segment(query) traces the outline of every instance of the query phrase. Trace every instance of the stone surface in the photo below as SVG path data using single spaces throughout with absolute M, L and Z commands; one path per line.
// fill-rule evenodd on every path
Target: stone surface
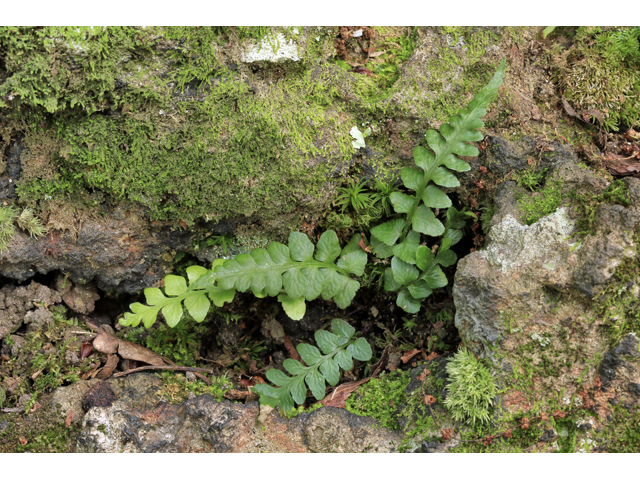
M 523 403 L 516 400 L 526 397 L 535 402 L 562 393 L 561 401 L 570 403 L 579 390 L 578 385 L 593 385 L 599 372 L 592 359 L 601 357 L 609 347 L 609 340 L 602 326 L 605 320 L 592 311 L 593 297 L 609 282 L 617 267 L 623 263 L 635 260 L 636 248 L 632 237 L 640 222 L 639 179 L 631 178 L 625 180 L 630 190 L 630 206 L 600 204 L 597 208 L 592 233 L 575 235 L 579 212 L 569 200 L 552 214 L 529 226 L 521 223 L 513 182 L 506 182 L 496 190 L 496 211 L 483 249 L 472 253 L 460 260 L 455 276 L 453 295 L 456 306 L 455 322 L 465 345 L 491 360 L 495 367 L 497 376 L 507 381 L 515 374 L 531 376 L 532 388 L 524 395 L 511 391 L 503 396 L 504 405 L 508 408 L 521 408 Z M 564 192 L 601 194 L 610 182 L 571 162 L 571 154 L 562 155 L 565 159 L 550 165 L 550 174 L 547 179 L 559 180 Z M 520 164 L 515 154 L 500 157 L 509 169 Z M 633 392 L 635 381 L 627 379 L 626 392 Z M 497 172 L 507 171 L 502 165 L 493 165 Z M 614 349 L 610 359 L 618 358 Z
M 38 328 L 44 324 L 53 320 L 50 312 L 45 308 L 62 301 L 58 292 L 36 282 L 32 282 L 27 286 L 21 286 L 17 287 L 10 285 L 6 285 L 0 289 L 0 339 L 16 331 L 24 322 L 32 324 L 32 328 Z
M 380 427 L 374 419 L 354 415 L 343 409 L 324 407 L 288 420 L 282 419 L 275 410 L 261 417 L 258 403 L 240 404 L 227 401 L 217 402 L 209 395 L 199 396 L 180 404 L 172 405 L 158 399 L 155 394 L 158 379 L 152 375 L 135 374 L 119 379 L 110 379 L 103 383 L 112 387 L 117 398 L 110 407 L 92 407 L 82 419 L 82 430 L 78 437 L 77 452 L 246 452 L 394 452 L 402 440 L 401 434 Z

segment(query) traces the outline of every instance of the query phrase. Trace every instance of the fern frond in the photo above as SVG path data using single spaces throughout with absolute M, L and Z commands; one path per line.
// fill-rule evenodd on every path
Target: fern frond
M 367 255 L 358 244 L 361 236 L 355 236 L 345 248 L 341 249 L 337 235 L 331 230 L 322 234 L 316 248 L 305 234 L 297 232 L 290 233 L 288 246 L 273 241 L 266 249 L 256 248 L 249 254 L 237 255 L 233 260 L 217 261 L 211 270 L 196 266 L 188 267 L 187 272 L 189 287 L 183 277 L 169 275 L 165 277 L 165 294 L 158 288 L 148 288 L 144 291 L 148 306 L 137 302 L 131 305 L 132 313 L 126 313 L 120 324 L 136 326 L 142 321 L 148 329 L 155 321 L 160 310 L 170 326 L 176 326 L 182 316 L 182 301 L 192 317 L 199 322 L 203 321 L 210 306 L 209 298 L 217 307 L 233 300 L 236 291 L 245 292 L 250 290 L 258 297 L 277 296 L 289 317 L 299 321 L 305 314 L 305 302 L 321 297 L 326 300 L 333 299 L 340 308 L 347 308 L 361 285 L 351 275 L 362 276 L 367 260 Z
M 301 405 L 305 400 L 308 386 L 316 400 L 321 400 L 325 397 L 326 387 L 325 381 L 334 387 L 340 379 L 340 369 L 349 370 L 353 368 L 353 358 L 362 361 L 367 361 L 371 359 L 372 351 L 367 341 L 362 338 L 354 339 L 355 329 L 346 322 L 340 319 L 333 319 L 331 326 L 332 333 L 322 330 L 316 331 L 314 335 L 319 348 L 306 344 L 301 344 L 296 347 L 298 352 L 305 365 L 294 359 L 286 359 L 283 363 L 283 367 L 293 376 L 289 376 L 277 369 L 269 369 L 266 373 L 267 379 L 275 384 L 278 388 L 265 384 L 259 384 L 250 388 L 260 395 L 260 403 L 273 407 L 280 406 L 283 410 L 288 411 L 294 408 L 294 402 Z
M 442 125 L 439 132 L 433 130 L 427 131 L 426 138 L 429 149 L 417 145 L 413 153 L 415 162 L 418 168 L 406 167 L 401 170 L 401 178 L 406 189 L 414 191 L 414 195 L 397 192 L 391 194 L 390 199 L 395 211 L 403 216 L 371 228 L 373 252 L 385 259 L 393 254 L 391 265 L 385 273 L 385 290 L 398 292 L 397 304 L 407 312 L 416 313 L 420 308 L 421 301 L 432 293 L 433 289 L 446 286 L 447 280 L 439 265 L 446 266 L 452 265 L 457 259 L 456 254 L 448 249 L 462 238 L 462 230 L 466 222 L 467 212 L 459 212 L 451 206 L 451 199 L 437 186 L 450 187 L 459 186 L 459 182 L 450 170 L 461 172 L 469 170 L 469 164 L 457 156 L 476 156 L 480 153 L 477 148 L 465 142 L 482 141 L 483 135 L 477 130 L 484 126 L 483 117 L 489 104 L 497 93 L 505 74 L 506 63 L 503 59 L 491 82 L 481 90 L 464 110 L 450 118 L 449 122 Z M 437 256 L 426 247 L 420 246 L 420 234 L 435 237 L 443 236 Z M 442 224 L 433 209 L 448 209 L 446 223 Z

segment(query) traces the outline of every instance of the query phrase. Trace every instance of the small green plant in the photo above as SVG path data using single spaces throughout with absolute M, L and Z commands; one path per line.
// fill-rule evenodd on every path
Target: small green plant
M 484 126 L 482 119 L 489 104 L 497 93 L 505 74 L 506 61 L 503 60 L 490 83 L 478 93 L 467 107 L 440 127 L 440 134 L 433 129 L 425 134 L 428 147 L 416 146 L 413 153 L 417 168 L 406 167 L 400 172 L 403 186 L 414 195 L 384 188 L 396 217 L 371 229 L 371 250 L 380 259 L 392 257 L 384 274 L 384 289 L 398 293 L 396 304 L 409 313 L 417 313 L 423 300 L 436 289 L 446 286 L 448 281 L 441 268 L 454 265 L 458 257 L 450 248 L 463 238 L 462 230 L 473 213 L 460 211 L 453 207 L 450 199 L 439 187 L 456 187 L 461 184 L 450 170 L 461 172 L 469 170 L 471 166 L 457 156 L 478 156 L 478 148 L 466 143 L 484 139 L 478 129 Z M 290 234 L 288 246 L 273 241 L 266 249 L 256 248 L 249 254 L 241 254 L 230 260 L 216 259 L 210 271 L 194 264 L 186 269 L 189 285 L 183 276 L 167 275 L 164 281 L 164 293 L 158 288 L 147 288 L 144 292 L 148 305 L 134 303 L 120 321 L 122 325 L 137 326 L 141 321 L 148 329 L 155 321 L 160 310 L 171 327 L 177 325 L 183 314 L 182 302 L 192 317 L 199 322 L 204 320 L 210 307 L 210 299 L 217 307 L 232 301 L 237 291 L 244 292 L 250 290 L 258 297 L 277 296 L 288 316 L 299 321 L 307 311 L 305 303 L 321 296 L 325 300 L 333 300 L 340 309 L 350 305 L 361 284 L 351 276 L 363 276 L 368 259 L 367 252 L 362 248 L 363 235 L 355 235 L 343 249 L 335 232 L 330 229 L 321 235 L 316 248 L 306 235 L 295 231 Z M 370 207 L 374 201 L 372 194 L 365 192 L 365 182 L 356 183 L 352 181 L 339 198 L 344 210 L 349 206 L 357 210 Z M 423 244 L 422 235 L 442 238 L 439 244 L 430 248 Z M 444 225 L 438 218 L 441 209 L 446 209 Z
M 336 206 L 341 206 L 341 213 L 344 213 L 347 207 L 351 206 L 356 212 L 371 206 L 373 203 L 373 199 L 370 193 L 367 192 L 366 184 L 366 180 L 357 183 L 351 178 L 347 187 L 340 187 L 338 190 L 340 193 L 336 200 Z
M 284 368 L 292 375 L 291 377 L 276 369 L 267 370 L 266 375 L 268 380 L 280 388 L 264 384 L 253 386 L 251 390 L 259 394 L 261 403 L 273 407 L 279 406 L 286 411 L 294 409 L 294 402 L 300 405 L 305 401 L 307 394 L 307 386 L 317 400 L 321 400 L 325 397 L 326 387 L 325 381 L 334 387 L 340 379 L 340 369 L 349 370 L 353 369 L 353 360 L 368 361 L 372 355 L 372 351 L 367 341 L 362 338 L 354 339 L 355 329 L 346 322 L 340 319 L 334 319 L 331 324 L 331 333 L 321 329 L 315 332 L 315 337 L 318 348 L 308 344 L 298 344 L 297 350 L 301 358 L 307 366 L 294 359 L 286 359 L 283 363 Z
M 453 359 L 448 364 L 446 368 L 451 383 L 446 387 L 448 392 L 444 404 L 456 421 L 464 421 L 475 425 L 489 422 L 494 400 L 496 393 L 496 386 L 495 381 L 488 369 L 469 351 L 463 348 L 457 352 Z
M 519 203 L 519 207 L 522 213 L 525 224 L 531 225 L 544 217 L 553 213 L 561 206 L 564 199 L 563 188 L 563 182 L 560 180 L 547 181 L 542 190 L 530 197 L 521 196 L 520 198 L 516 197 Z
M 537 190 L 543 181 L 548 170 L 548 168 L 543 169 L 538 171 L 534 168 L 529 168 L 520 174 L 517 180 L 517 185 L 521 187 L 527 188 L 529 191 L 533 191 Z
M 22 213 L 18 216 L 16 220 L 19 227 L 23 230 L 28 232 L 32 238 L 36 238 L 45 235 L 48 229 L 42 225 L 39 218 L 34 215 L 33 211 L 29 208 L 25 208 Z
M 389 181 L 382 181 L 374 178 L 377 191 L 372 195 L 373 203 L 379 203 L 383 211 L 387 215 L 391 215 L 393 211 L 390 198 L 392 194 L 400 190 L 396 184 L 396 180 L 395 178 Z
M 11 205 L 7 207 L 0 207 L 0 252 L 6 250 L 12 238 L 15 233 L 15 229 L 13 222 L 18 213 L 15 210 Z
M 414 191 L 414 195 L 397 192 L 390 194 L 391 203 L 400 217 L 371 228 L 371 243 L 373 252 L 380 258 L 391 258 L 391 266 L 385 271 L 385 290 L 398 292 L 396 304 L 409 313 L 418 313 L 421 301 L 431 295 L 434 289 L 446 286 L 448 282 L 440 267 L 454 265 L 458 257 L 450 248 L 463 238 L 462 230 L 468 216 L 476 216 L 471 213 L 456 210 L 448 196 L 436 186 L 457 187 L 460 183 L 450 170 L 461 172 L 471 169 L 469 164 L 456 156 L 478 156 L 479 150 L 465 142 L 482 140 L 483 136 L 477 129 L 484 125 L 481 119 L 486 113 L 486 108 L 498 91 L 504 77 L 505 65 L 504 59 L 491 82 L 477 94 L 467 108 L 451 118 L 449 123 L 441 125 L 440 134 L 434 130 L 427 131 L 426 139 L 431 151 L 421 146 L 415 147 L 413 154 L 418 169 L 406 167 L 401 170 L 401 178 L 406 189 Z M 433 237 L 442 237 L 437 253 L 421 243 L 421 234 Z M 438 209 L 447 209 L 445 226 L 436 217 Z

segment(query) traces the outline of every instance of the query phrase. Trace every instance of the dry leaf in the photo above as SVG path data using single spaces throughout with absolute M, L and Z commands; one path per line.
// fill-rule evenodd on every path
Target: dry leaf
M 293 359 L 302 362 L 302 360 L 292 342 L 289 337 L 286 334 L 284 337 L 284 345 L 287 350 Z
M 640 177 L 640 161 L 632 159 L 609 152 L 605 158 L 607 168 L 612 175 L 625 176 L 630 176 Z
M 93 343 L 94 348 L 102 353 L 111 354 L 118 353 L 121 357 L 125 359 L 138 361 L 152 365 L 165 365 L 165 363 L 159 355 L 148 349 L 131 342 L 120 339 L 101 328 Z
M 330 406 L 338 408 L 346 408 L 346 399 L 361 385 L 369 381 L 373 377 L 367 377 L 367 378 L 354 382 L 346 383 L 335 388 L 332 393 L 324 398 L 320 403 L 325 406 Z
M 65 422 L 65 426 L 69 428 L 71 424 L 74 419 L 74 414 L 72 410 L 69 410 L 69 411 L 66 416 Z
M 143 362 L 152 365 L 165 365 L 165 363 L 159 355 L 148 349 L 131 342 L 120 340 L 118 346 L 118 353 L 122 358 Z
M 419 375 L 415 378 L 420 381 L 424 381 L 429 374 L 430 376 L 430 370 L 426 369 L 425 369 L 422 374 Z
M 97 350 L 102 353 L 111 354 L 117 353 L 119 340 L 118 338 L 108 333 L 104 329 L 99 329 L 98 335 L 94 339 L 93 343 L 93 347 Z
M 432 405 L 432 404 L 436 403 L 436 398 L 430 395 L 425 395 L 424 398 L 424 403 L 428 405 Z
M 228 389 L 224 394 L 224 398 L 225 398 L 229 400 L 245 400 L 249 397 L 250 393 L 249 391 L 242 391 L 234 389 Z
M 104 380 L 111 376 L 113 372 L 118 365 L 119 359 L 117 355 L 109 355 L 106 364 L 96 376 L 99 380 Z
M 419 349 L 412 349 L 412 350 L 405 352 L 405 353 L 401 358 L 402 362 L 406 364 L 407 363 L 415 356 L 421 352 L 421 350 Z
M 20 437 L 19 440 L 20 444 L 24 446 L 28 443 L 27 439 L 23 437 Z
M 631 141 L 640 139 L 640 132 L 638 132 L 633 129 L 629 129 L 625 134 L 624 136 L 627 140 Z

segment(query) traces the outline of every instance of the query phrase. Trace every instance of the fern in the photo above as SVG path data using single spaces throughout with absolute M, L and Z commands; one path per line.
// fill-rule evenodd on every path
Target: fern
M 463 238 L 462 229 L 471 213 L 456 210 L 448 196 L 438 187 L 456 187 L 461 184 L 450 170 L 462 172 L 470 169 L 468 164 L 456 156 L 478 156 L 478 149 L 464 142 L 480 141 L 484 136 L 477 130 L 484 125 L 481 119 L 502 82 L 505 72 L 504 59 L 492 80 L 472 101 L 467 108 L 441 126 L 440 133 L 433 130 L 426 133 L 428 149 L 418 145 L 413 151 L 417 168 L 407 167 L 401 170 L 402 184 L 414 194 L 401 193 L 392 182 L 382 188 L 377 198 L 364 191 L 364 182 L 344 188 L 338 203 L 345 207 L 350 205 L 356 210 L 368 207 L 375 201 L 389 201 L 398 216 L 371 229 L 371 245 L 373 253 L 382 259 L 391 257 L 390 266 L 384 273 L 385 290 L 398 292 L 396 303 L 408 313 L 419 312 L 421 301 L 436 289 L 447 285 L 447 279 L 441 268 L 455 264 L 458 256 L 449 249 Z M 212 301 L 217 307 L 233 300 L 236 292 L 252 291 L 257 297 L 277 296 L 288 316 L 298 321 L 305 315 L 306 302 L 320 297 L 326 300 L 332 299 L 341 309 L 349 306 L 361 284 L 351 276 L 362 276 L 367 262 L 367 253 L 359 246 L 362 236 L 357 234 L 343 250 L 334 231 L 330 230 L 321 235 L 316 249 L 306 235 L 296 232 L 290 234 L 288 247 L 275 241 L 265 249 L 258 248 L 247 254 L 238 255 L 232 260 L 215 260 L 211 270 L 198 266 L 187 267 L 188 286 L 184 277 L 172 275 L 165 276 L 164 293 L 158 288 L 148 288 L 144 291 L 148 306 L 136 302 L 120 321 L 122 325 L 136 326 L 141 322 L 148 328 L 154 323 L 160 310 L 171 327 L 177 325 L 183 315 L 183 305 L 196 321 L 203 322 Z M 442 238 L 440 244 L 432 250 L 422 244 L 422 235 Z M 437 218 L 439 209 L 447 209 L 444 224 Z
M 480 91 L 465 110 L 450 118 L 449 123 L 441 125 L 440 134 L 434 130 L 427 131 L 426 138 L 430 150 L 421 146 L 415 148 L 413 154 L 417 168 L 406 167 L 400 172 L 404 187 L 416 193 L 412 195 L 399 192 L 391 193 L 390 199 L 395 211 L 403 216 L 386 222 L 371 229 L 371 240 L 373 252 L 380 258 L 391 258 L 390 266 L 385 272 L 385 290 L 398 292 L 396 304 L 409 313 L 415 313 L 419 311 L 422 300 L 426 298 L 436 289 L 447 285 L 447 279 L 441 269 L 457 262 L 457 255 L 449 249 L 463 238 L 461 228 L 465 226 L 466 217 L 474 214 L 456 211 L 448 197 L 439 187 L 458 187 L 460 183 L 450 170 L 462 172 L 470 169 L 470 165 L 456 156 L 477 156 L 479 152 L 477 148 L 464 142 L 479 141 L 484 137 L 478 130 L 484 125 L 481 119 L 486 113 L 486 108 L 497 93 L 505 73 L 505 61 L 503 60 L 492 81 Z M 436 254 L 429 248 L 421 244 L 422 236 L 443 237 Z M 445 226 L 438 220 L 433 210 L 447 208 Z
M 362 276 L 367 260 L 367 255 L 358 244 L 360 237 L 355 235 L 350 243 L 342 250 L 336 234 L 330 230 L 321 235 L 316 249 L 307 236 L 298 232 L 291 232 L 288 246 L 275 242 L 270 243 L 266 249 L 256 248 L 249 254 L 239 254 L 232 260 L 217 260 L 211 271 L 197 265 L 186 268 L 189 286 L 182 276 L 166 275 L 164 284 L 165 294 L 158 288 L 146 288 L 144 292 L 148 305 L 135 303 L 130 306 L 132 313 L 128 311 L 120 322 L 124 325 L 136 326 L 141 322 L 148 328 L 155 322 L 158 312 L 162 312 L 169 326 L 176 326 L 182 317 L 182 302 L 191 316 L 198 322 L 203 321 L 210 307 L 210 300 L 218 307 L 233 300 L 236 291 L 244 292 L 251 290 L 257 297 L 276 296 L 292 319 L 299 320 L 303 317 L 306 309 L 305 300 L 309 301 L 321 297 L 326 300 L 333 299 L 340 308 L 347 308 L 361 285 L 350 275 Z
M 294 409 L 294 403 L 301 404 L 305 401 L 307 393 L 307 385 L 317 400 L 321 400 L 325 397 L 326 386 L 325 381 L 334 387 L 340 379 L 340 369 L 349 370 L 353 368 L 353 359 L 367 361 L 371 359 L 372 351 L 367 341 L 362 338 L 353 339 L 356 330 L 342 319 L 333 319 L 331 326 L 332 333 L 322 330 L 316 331 L 314 337 L 319 348 L 306 344 L 301 344 L 297 346 L 298 353 L 307 366 L 294 359 L 286 359 L 283 363 L 283 367 L 293 376 L 289 376 L 277 369 L 269 369 L 266 373 L 267 379 L 279 387 L 278 388 L 265 384 L 258 384 L 251 389 L 260 395 L 260 403 L 275 407 L 279 405 L 285 412 Z

